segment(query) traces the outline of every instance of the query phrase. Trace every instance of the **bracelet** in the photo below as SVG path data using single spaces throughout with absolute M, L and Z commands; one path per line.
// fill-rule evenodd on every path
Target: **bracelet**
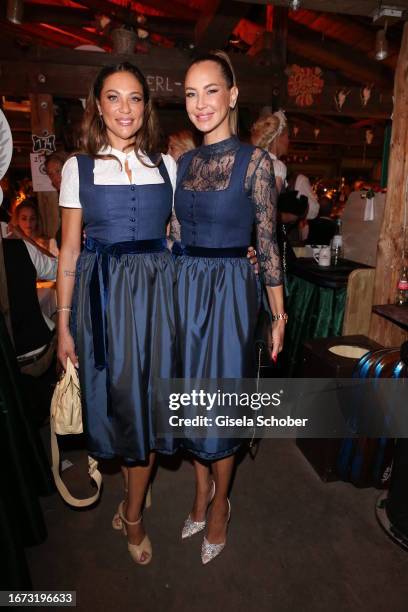
M 69 307 L 59 307 L 61 308 L 56 308 L 56 312 L 58 313 L 59 312 L 63 312 L 65 311 L 70 312 L 73 310 Z
M 288 317 L 287 313 L 281 313 L 277 314 L 273 314 L 272 316 L 272 319 L 273 321 L 282 320 L 286 323 L 288 322 Z

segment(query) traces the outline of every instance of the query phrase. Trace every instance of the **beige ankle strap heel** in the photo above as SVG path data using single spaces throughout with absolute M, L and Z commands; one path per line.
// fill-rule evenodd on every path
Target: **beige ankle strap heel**
M 131 544 L 128 540 L 128 550 L 133 560 L 138 564 L 142 565 L 146 565 L 151 562 L 152 556 L 152 548 L 150 540 L 147 534 L 139 544 Z M 133 522 L 127 520 L 123 513 L 123 502 L 120 503 L 118 510 L 118 514 L 123 524 L 123 531 L 126 536 L 127 532 L 126 526 L 134 526 L 140 524 L 142 520 L 142 513 L 138 520 Z M 147 558 L 142 559 L 143 555 Z

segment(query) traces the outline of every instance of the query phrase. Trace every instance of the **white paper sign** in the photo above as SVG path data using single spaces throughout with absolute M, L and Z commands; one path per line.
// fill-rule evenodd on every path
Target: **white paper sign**
M 50 191 L 56 191 L 52 185 L 50 180 L 47 174 L 46 174 L 44 162 L 45 160 L 45 155 L 42 153 L 30 153 L 31 172 L 32 174 L 33 191 L 37 192 Z
M 364 213 L 364 221 L 373 221 L 374 219 L 374 198 L 366 198 L 366 203 Z

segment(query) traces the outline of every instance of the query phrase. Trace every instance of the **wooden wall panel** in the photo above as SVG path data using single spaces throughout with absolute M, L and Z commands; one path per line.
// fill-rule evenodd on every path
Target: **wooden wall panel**
M 52 96 L 45 94 L 34 95 L 30 94 L 31 110 L 31 121 L 32 133 L 39 136 L 44 136 L 54 133 L 53 101 Z M 43 224 L 43 230 L 47 237 L 54 237 L 59 226 L 59 220 L 58 197 L 57 192 L 51 191 L 49 192 L 37 192 L 36 195 L 38 200 L 39 208 Z
M 394 303 L 399 272 L 401 268 L 402 230 L 405 203 L 408 196 L 407 189 L 408 165 L 408 85 L 406 76 L 408 72 L 408 23 L 406 23 L 397 68 L 395 82 L 395 101 L 388 180 L 388 189 L 382 229 L 379 242 L 374 293 L 374 304 L 380 305 Z M 378 315 L 373 315 L 370 327 L 370 337 L 386 346 L 397 346 L 408 337 L 408 333 Z

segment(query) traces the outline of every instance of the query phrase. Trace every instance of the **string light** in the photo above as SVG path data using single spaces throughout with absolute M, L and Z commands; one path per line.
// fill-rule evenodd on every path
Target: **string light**
M 296 11 L 301 7 L 301 0 L 290 0 L 289 5 L 291 9 L 291 10 Z
M 9 21 L 15 24 L 21 24 L 23 19 L 23 0 L 7 0 L 7 9 L 6 16 Z
M 388 57 L 388 42 L 386 37 L 387 23 L 386 21 L 384 28 L 377 31 L 376 37 L 375 50 L 375 56 L 376 60 L 381 61 Z

